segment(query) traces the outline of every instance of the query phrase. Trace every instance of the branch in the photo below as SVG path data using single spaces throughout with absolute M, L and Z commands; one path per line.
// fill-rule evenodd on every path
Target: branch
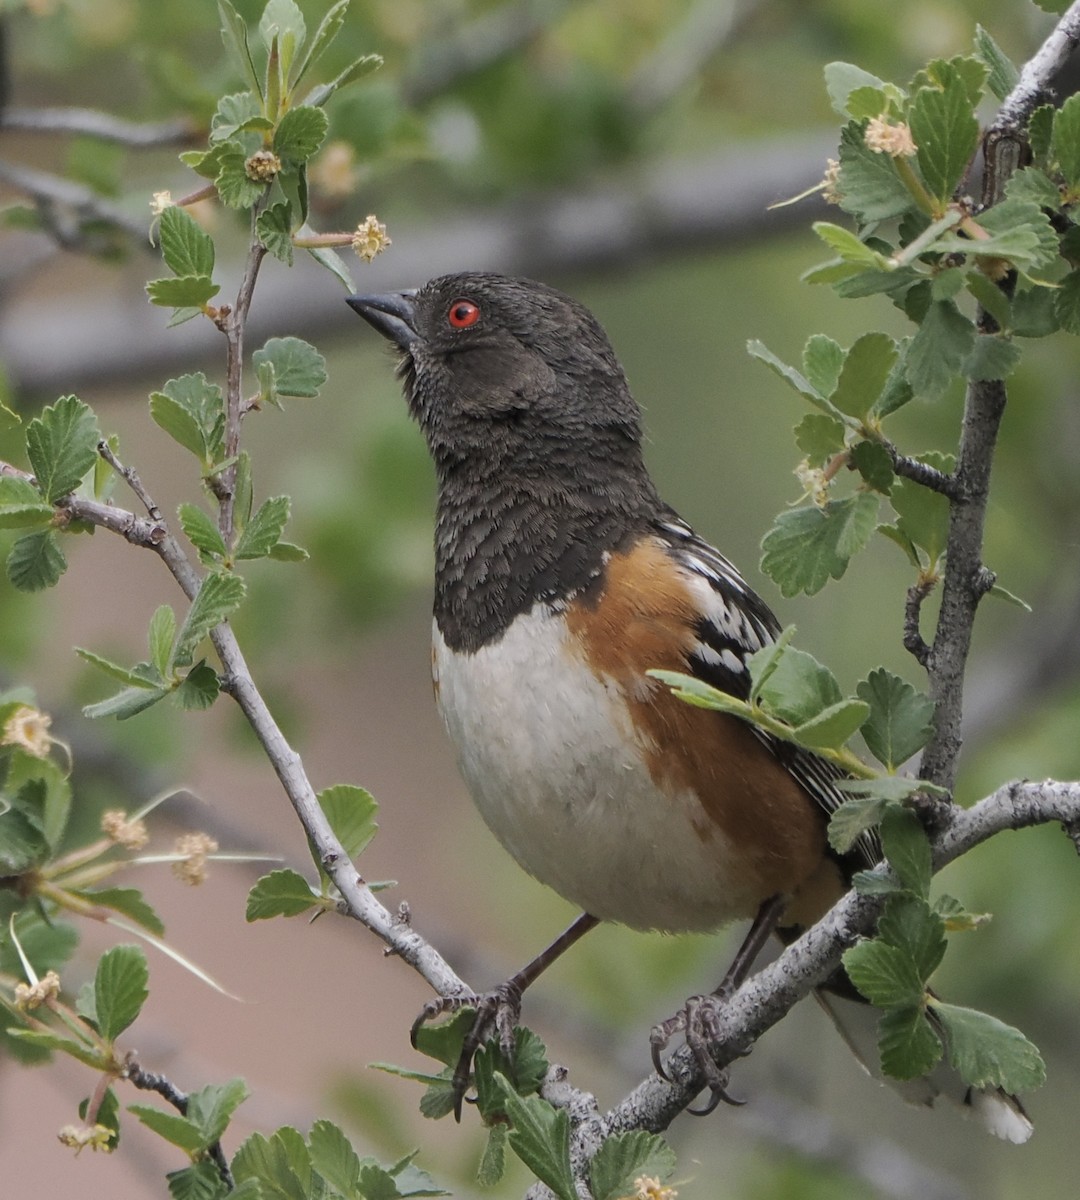
M 1080 43 L 1080 0 L 1076 0 L 1060 19 L 1054 29 L 1035 53 L 1022 68 L 1018 82 L 1002 104 L 990 132 L 1009 132 L 1022 138 L 1028 120 L 1036 107 L 1047 100 L 1050 83 Z
M 0 111 L 0 128 L 51 134 L 66 134 L 83 135 L 137 149 L 183 144 L 193 139 L 199 132 L 194 122 L 184 118 L 153 123 L 133 122 L 96 110 L 73 107 L 44 109 L 8 108 Z
M 721 1068 L 730 1064 L 816 986 L 828 979 L 838 966 L 843 952 L 863 935 L 872 931 L 884 899 L 851 892 L 846 895 L 816 924 L 735 992 L 724 1014 L 722 1031 L 714 1046 L 714 1058 Z M 934 870 L 939 870 L 999 832 L 1060 821 L 1080 851 L 1080 783 L 1048 781 L 1040 783 L 1010 782 L 968 809 L 948 808 L 945 827 L 932 838 Z M 681 1047 L 666 1064 L 673 1083 L 651 1074 L 602 1117 L 582 1124 L 574 1133 L 575 1154 L 589 1158 L 608 1135 L 633 1129 L 661 1132 L 692 1102 L 705 1084 L 688 1048 Z M 886 877 L 889 869 L 879 864 L 873 874 Z

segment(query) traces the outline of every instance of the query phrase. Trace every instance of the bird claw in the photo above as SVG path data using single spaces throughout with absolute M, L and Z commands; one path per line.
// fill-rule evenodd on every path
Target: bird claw
M 521 991 L 511 980 L 482 995 L 471 994 L 449 997 L 436 997 L 426 1003 L 411 1027 L 410 1040 L 415 1049 L 420 1028 L 431 1020 L 469 1008 L 475 1009 L 475 1017 L 464 1038 L 451 1081 L 454 1118 L 460 1122 L 463 1105 L 466 1100 L 466 1093 L 472 1080 L 473 1061 L 477 1052 L 493 1033 L 497 1036 L 500 1048 L 509 1062 L 513 1060 L 515 1049 L 515 1033 L 520 1019 Z
M 725 993 L 715 993 L 704 996 L 691 996 L 681 1010 L 671 1017 L 653 1027 L 650 1036 L 651 1057 L 656 1072 L 663 1079 L 673 1082 L 662 1062 L 661 1055 L 675 1035 L 681 1033 L 710 1092 L 710 1099 L 703 1108 L 686 1110 L 693 1115 L 705 1116 L 715 1110 L 721 1102 L 733 1106 L 741 1106 L 747 1102 L 728 1093 L 730 1069 L 718 1067 L 709 1048 L 721 1039 L 723 1027 L 722 1013 L 729 996 Z

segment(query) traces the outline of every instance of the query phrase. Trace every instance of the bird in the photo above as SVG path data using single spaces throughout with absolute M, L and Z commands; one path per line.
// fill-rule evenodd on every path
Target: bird
M 472 1053 L 493 1025 L 505 1046 L 511 1044 L 523 992 L 552 961 L 601 921 L 669 933 L 712 930 L 750 919 L 750 931 L 713 998 L 725 998 L 744 979 L 771 933 L 789 941 L 821 917 L 848 888 L 853 874 L 880 858 L 872 836 L 838 856 L 825 838 L 828 817 L 845 799 L 836 765 L 727 714 L 687 705 L 647 671 L 657 669 L 687 673 L 743 700 L 750 694 L 749 657 L 773 643 L 782 629 L 774 613 L 732 564 L 662 500 L 643 461 L 643 417 L 611 343 L 596 317 L 577 300 L 539 281 L 484 272 L 441 275 L 417 289 L 347 297 L 347 304 L 394 347 L 405 400 L 427 443 L 437 478 L 432 674 L 436 700 L 468 790 L 491 832 L 523 869 L 583 911 L 551 946 L 494 992 L 470 999 L 479 1012 L 454 1080 L 458 1117 Z M 941 1065 L 932 1076 L 907 1085 L 907 1099 L 930 1105 L 941 1092 L 976 1113 L 990 1131 L 1011 1141 L 1025 1141 L 1032 1128 L 1019 1100 L 997 1088 L 972 1089 Z M 712 1092 L 708 1112 L 721 1100 L 735 1102 L 703 1043 L 702 1016 L 692 1002 L 653 1032 L 653 1063 L 674 1033 L 683 1032 Z M 861 1059 L 877 1018 L 840 971 L 819 997 Z M 461 1001 L 438 998 L 427 1005 L 416 1024 L 456 1007 Z

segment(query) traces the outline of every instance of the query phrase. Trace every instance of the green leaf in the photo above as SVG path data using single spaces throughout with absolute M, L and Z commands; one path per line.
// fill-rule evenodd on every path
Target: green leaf
M 306 25 L 301 11 L 293 0 L 268 0 L 259 23 L 259 35 L 269 51 L 276 36 L 280 46 L 285 37 L 291 37 L 298 49 L 306 39 Z
M 67 561 L 52 531 L 48 530 L 24 535 L 15 541 L 7 559 L 6 568 L 8 579 L 15 588 L 22 591 L 38 591 L 55 585 L 67 568 Z
M 895 340 L 883 333 L 873 332 L 862 335 L 847 353 L 836 388 L 830 397 L 831 401 L 841 412 L 860 420 L 866 416 L 883 390 L 897 358 L 898 352 Z
M 1080 334 L 1080 269 L 1072 271 L 1065 276 L 1054 296 L 1054 310 L 1061 328 L 1072 334 Z
M 4 1032 L 20 1043 L 24 1042 L 48 1051 L 60 1051 L 67 1054 L 95 1070 L 100 1071 L 106 1069 L 107 1064 L 98 1050 L 87 1048 L 84 1044 L 51 1032 L 9 1026 Z
M 52 505 L 43 502 L 42 497 L 37 488 L 27 480 L 12 476 L 0 477 L 0 528 L 11 529 L 50 523 L 55 515 Z
M 884 668 L 878 668 L 856 686 L 856 695 L 869 705 L 869 717 L 861 732 L 870 752 L 892 773 L 925 745 L 932 731 L 934 703 L 905 680 Z
M 923 983 L 909 955 L 896 947 L 876 939 L 863 939 L 844 953 L 842 961 L 851 981 L 864 997 L 876 1006 L 887 1008 L 922 1006 L 925 994 Z
M 878 924 L 878 936 L 887 943 L 905 952 L 912 960 L 918 973 L 924 981 L 928 980 L 943 958 L 947 947 L 943 919 L 933 911 L 925 899 L 907 894 L 897 894 L 889 898 Z
M 185 209 L 177 205 L 172 205 L 164 210 L 160 218 L 159 233 L 162 254 L 167 266 L 178 276 L 212 276 L 215 264 L 215 252 L 213 240 L 198 224 Z
M 761 703 L 767 710 L 793 726 L 801 726 L 842 701 L 842 695 L 839 685 L 831 671 L 805 651 L 788 647 L 777 660 L 766 681 L 759 686 L 758 695 Z
M 336 785 L 324 789 L 316 796 L 335 835 L 341 843 L 349 859 L 355 859 L 374 837 L 378 827 L 374 818 L 378 808 L 377 802 L 365 789 L 352 785 Z M 321 866 L 317 858 L 316 865 Z
M 846 854 L 854 845 L 860 836 L 879 824 L 890 802 L 886 798 L 872 796 L 847 800 L 832 812 L 828 829 L 828 838 L 830 846 L 839 854 Z
M 960 313 L 953 301 L 938 301 L 932 303 L 909 345 L 905 360 L 905 367 L 908 379 L 915 393 L 930 399 L 937 399 L 960 372 L 974 345 L 975 331 L 973 323 Z
M 192 667 L 173 694 L 174 698 L 182 709 L 192 711 L 204 710 L 212 705 L 220 693 L 220 679 L 216 672 L 203 660 Z
M 885 495 L 890 494 L 895 478 L 895 474 L 891 458 L 888 452 L 880 442 L 865 440 L 855 444 L 851 450 L 851 462 L 866 483 L 876 491 Z
M 302 548 L 289 542 L 279 541 L 270 550 L 268 557 L 276 561 L 296 563 L 306 561 L 309 557 L 308 552 Z
M 935 567 L 941 560 L 947 544 L 950 507 L 948 498 L 911 480 L 899 478 L 890 494 L 890 501 L 898 517 L 897 526 L 902 535 L 927 554 L 931 567 Z M 919 460 L 947 473 L 953 469 L 952 457 L 932 452 L 919 456 Z
M 310 344 L 296 337 L 270 338 L 261 349 L 255 352 L 252 361 L 257 370 L 262 362 L 271 362 L 274 366 L 276 390 L 279 395 L 306 398 L 316 397 L 327 376 L 324 357 Z
M 498 1122 L 488 1127 L 488 1136 L 477 1171 L 476 1181 L 481 1188 L 491 1188 L 501 1181 L 505 1173 L 505 1162 L 509 1128 L 506 1124 Z
M 229 1188 L 221 1176 L 216 1164 L 209 1160 L 203 1159 L 189 1166 L 169 1172 L 165 1176 L 171 1200 L 225 1200 L 226 1196 L 233 1200 L 242 1200 L 237 1191 Z M 247 1200 L 256 1200 L 253 1196 Z
M 640 1130 L 634 1130 L 617 1134 L 605 1139 L 589 1165 L 590 1189 L 595 1200 L 619 1200 L 632 1194 L 635 1189 L 635 1180 L 643 1176 L 656 1179 L 662 1183 L 672 1175 L 676 1166 L 675 1153 L 661 1136 Z
M 1003 335 L 989 335 L 981 334 L 976 336 L 974 349 L 962 369 L 966 377 L 975 381 L 990 380 L 1003 380 L 1012 374 L 1019 362 L 1021 355 L 1019 347 L 1009 338 Z
M 841 749 L 859 729 L 869 713 L 869 706 L 859 701 L 848 699 L 826 708 L 810 720 L 799 725 L 794 731 L 794 737 L 799 745 L 812 749 Z
M 267 556 L 279 540 L 289 518 L 290 502 L 288 495 L 266 499 L 245 526 L 236 546 L 235 555 L 236 560 L 258 559 Z
M 933 909 L 942 918 L 946 932 L 969 932 L 986 924 L 991 918 L 989 914 L 970 913 L 958 900 L 946 894 L 941 894 L 934 900 Z
M 497 1038 L 490 1039 L 477 1053 L 474 1060 L 474 1078 L 478 1110 L 488 1125 L 502 1117 L 505 1111 L 504 1097 L 499 1080 L 503 1078 L 511 1080 L 517 1095 L 529 1095 L 537 1093 L 549 1068 L 543 1041 L 533 1031 L 518 1027 L 514 1035 L 514 1054 L 511 1060 L 505 1056 Z
M 280 916 L 294 916 L 309 910 L 318 903 L 318 899 L 305 879 L 292 869 L 279 869 L 262 876 L 248 893 L 245 917 L 248 922 Z
M 148 995 L 148 970 L 145 955 L 139 947 L 132 945 L 120 945 L 107 950 L 99 960 L 94 981 L 94 994 L 98 1028 L 103 1038 L 111 1042 L 136 1019 Z
M 979 137 L 979 127 L 967 89 L 959 77 L 955 76 L 943 88 L 923 87 L 916 93 L 909 112 L 909 124 L 917 149 L 916 158 L 925 184 L 942 208 L 952 197 L 977 149 Z
M 993 38 L 981 25 L 977 25 L 974 43 L 975 54 L 987 69 L 987 85 L 994 96 L 1001 102 L 1005 99 L 1019 80 L 1019 71 L 1004 53 Z
M 762 343 L 754 338 L 747 342 L 747 352 L 765 364 L 803 396 L 818 407 L 828 412 L 834 412 L 824 396 L 798 371 L 781 360 Z
M 835 455 L 844 449 L 846 428 L 842 421 L 825 413 L 814 412 L 806 414 L 795 428 L 795 439 L 799 449 L 803 451 L 809 465 L 813 467 L 821 467 Z
M 97 446 L 101 439 L 97 418 L 89 407 L 72 394 L 55 402 L 28 424 L 26 431 L 27 452 L 38 486 L 45 501 L 51 504 L 75 490 L 97 460 Z
M 1080 185 L 1080 96 L 1074 94 L 1068 97 L 1057 111 L 1054 120 L 1050 154 L 1058 166 L 1071 196 L 1076 198 Z
M 893 159 L 887 155 L 873 151 L 865 144 L 865 121 L 848 123 L 842 130 L 839 151 L 840 170 L 838 184 L 841 193 L 840 207 L 866 223 L 888 220 L 903 214 L 913 207 L 914 202 L 910 192 L 898 173 Z
M 1018 289 L 1013 298 L 1011 308 L 1010 329 L 1017 336 L 1037 338 L 1047 336 L 1057 331 L 1060 326 L 1056 313 L 1056 298 L 1051 290 L 1045 287 L 1034 286 Z
M 459 1061 L 464 1040 L 471 1029 L 475 1016 L 475 1010 L 471 1008 L 462 1008 L 449 1019 L 435 1024 L 427 1022 L 419 1026 L 416 1032 L 416 1049 L 421 1053 L 433 1058 L 451 1068 L 455 1067 Z
M 169 689 L 162 687 L 149 690 L 142 687 L 130 687 L 105 700 L 83 707 L 82 714 L 89 719 L 98 719 L 106 717 L 114 717 L 119 720 L 127 719 L 154 705 L 171 693 Z
M 312 1166 L 331 1186 L 344 1197 L 350 1197 L 355 1194 L 360 1179 L 361 1163 L 349 1140 L 340 1128 L 328 1120 L 323 1119 L 314 1122 L 308 1138 Z
M 75 653 L 85 661 L 120 682 L 132 687 L 147 689 L 154 689 L 161 685 L 162 680 L 156 677 L 153 672 L 146 669 L 146 664 L 140 664 L 133 668 L 127 668 L 83 648 L 75 647 Z
M 218 571 L 212 571 L 204 579 L 200 588 L 177 635 L 174 662 L 183 666 L 191 661 L 195 646 L 217 626 L 227 620 L 243 601 L 246 591 L 243 580 L 238 576 Z
M 293 87 L 299 84 L 306 73 L 315 63 L 337 36 L 344 22 L 349 0 L 339 0 L 326 13 L 301 59 L 297 62 L 292 83 Z
M 864 267 L 888 271 L 891 265 L 889 259 L 867 244 L 851 231 L 832 223 L 819 221 L 814 223 L 812 228 L 816 235 L 845 262 Z
M 348 291 L 353 292 L 355 288 L 349 269 L 344 260 L 332 249 L 324 247 L 306 247 L 307 252 L 312 258 L 336 277 Z M 303 232 L 303 228 L 299 232 Z
M 253 63 L 247 39 L 247 26 L 229 0 L 218 0 L 218 10 L 222 20 L 222 37 L 227 50 L 232 55 L 234 62 L 256 94 L 261 97 L 261 84 Z
M 252 90 L 239 93 L 222 96 L 212 117 L 209 139 L 211 146 L 229 141 L 235 134 L 252 130 L 266 131 L 273 128 L 273 123 L 264 116 L 262 102 Z M 216 155 L 214 161 L 220 169 L 220 155 Z M 205 164 L 201 161 L 197 164 L 201 167 Z
M 220 289 L 208 275 L 186 275 L 181 277 L 159 279 L 146 283 L 145 288 L 152 303 L 164 307 L 201 309 Z
M 292 207 L 287 201 L 281 201 L 263 211 L 257 219 L 256 230 L 259 240 L 269 253 L 289 266 L 293 265 L 294 251 L 291 229 L 292 223 Z
M 843 575 L 852 556 L 865 546 L 875 528 L 879 503 L 875 495 L 864 492 L 830 501 L 822 508 L 810 506 L 791 509 L 779 514 L 762 543 L 762 568 L 779 587 L 784 596 L 789 597 L 801 592 L 812 595 L 821 590 L 829 578 L 839 579 Z
M 175 614 L 170 605 L 161 605 L 155 611 L 151 619 L 148 632 L 148 648 L 151 662 L 163 680 L 169 674 L 171 669 L 171 653 L 176 631 L 176 619 Z
M 868 87 L 881 91 L 885 86 L 884 81 L 861 68 L 855 65 L 840 61 L 827 63 L 824 69 L 824 75 L 827 93 L 834 110 L 841 116 L 848 116 L 848 98 L 852 92 Z
M 846 352 L 834 339 L 821 334 L 815 334 L 808 339 L 803 352 L 803 370 L 812 387 L 822 396 L 830 397 L 835 389 L 846 357 Z
M 914 813 L 904 807 L 892 806 L 884 813 L 880 828 L 880 834 L 885 856 L 905 887 L 918 896 L 924 897 L 928 894 L 932 875 L 931 851 L 926 833 Z
M 578 1200 L 569 1153 L 569 1118 L 566 1110 L 556 1109 L 538 1097 L 519 1097 L 505 1077 L 499 1076 L 500 1085 L 503 1089 L 506 1111 L 512 1126 L 509 1138 L 510 1147 L 526 1166 L 561 1200 Z
M 141 891 L 134 888 L 108 888 L 75 892 L 92 904 L 111 909 L 129 918 L 152 934 L 159 937 L 164 935 L 165 927 L 159 916 L 145 899 Z
M 1027 612 L 1032 612 L 1032 606 L 1025 601 L 1020 597 L 1000 585 L 995 583 L 991 588 L 988 594 L 994 597 L 1021 609 Z
M 1031 271 L 1050 266 L 1058 257 L 1059 241 L 1047 214 L 1043 212 L 1038 201 L 1013 194 L 1011 188 L 1007 188 L 1006 199 L 980 214 L 977 222 L 990 237 L 973 242 L 953 234 L 942 237 L 936 244 L 936 249 L 985 257 L 1009 258 L 1021 271 Z
M 934 1000 L 933 1010 L 945 1030 L 948 1056 L 951 1063 L 965 1081 L 976 1087 L 1001 1087 L 1010 1092 L 1021 1092 L 1041 1086 L 1045 1081 L 1045 1064 L 1037 1048 L 1017 1029 L 985 1013 Z
M 0 813 L 0 870 L 6 876 L 19 875 L 31 867 L 41 863 L 48 857 L 49 847 L 41 827 L 22 812 L 12 808 Z
M 150 1105 L 135 1104 L 127 1106 L 127 1111 L 133 1114 L 141 1123 L 167 1141 L 190 1154 L 194 1154 L 204 1149 L 206 1144 L 200 1131 L 191 1120 L 176 1113 L 167 1112 Z
M 64 768 L 51 758 L 41 759 L 19 747 L 12 747 L 7 753 L 7 773 L 4 790 L 5 794 L 0 800 L 0 808 L 10 805 L 13 809 L 22 812 L 43 835 L 50 850 L 56 850 L 62 839 L 71 810 L 72 790 L 70 779 Z
M 218 159 L 219 167 L 215 182 L 219 198 L 227 206 L 244 209 L 252 207 L 263 194 L 267 186 L 265 182 L 251 179 L 246 172 L 247 153 L 233 142 L 223 143 L 224 147 Z
M 882 1071 L 887 1076 L 901 1080 L 914 1079 L 927 1074 L 942 1057 L 941 1041 L 927 1020 L 921 1007 L 909 1006 L 894 1009 L 882 1014 L 879 1024 L 879 1046 Z
M 273 1200 L 311 1200 L 311 1168 L 309 1152 L 302 1138 L 295 1129 L 284 1125 L 269 1138 L 257 1133 L 250 1136 L 243 1142 L 232 1159 L 231 1166 L 235 1180 L 239 1184 L 250 1178 L 264 1185 L 261 1195 L 273 1197 Z
M 228 557 L 228 550 L 218 527 L 214 520 L 199 507 L 189 503 L 182 503 L 177 509 L 182 529 L 189 540 L 198 552 L 201 560 L 208 565 L 221 562 Z
M 208 1146 L 219 1140 L 227 1128 L 233 1114 L 250 1094 L 244 1079 L 234 1078 L 223 1084 L 208 1085 L 189 1093 L 186 1117 L 199 1128 L 204 1139 L 204 1145 Z
M 305 105 L 301 105 L 287 111 L 282 118 L 274 134 L 273 149 L 282 159 L 297 162 L 305 162 L 319 150 L 325 138 L 329 123 L 328 118 L 322 108 Z
M 1010 329 L 1012 324 L 1010 299 L 996 284 L 980 271 L 972 270 L 967 273 L 966 284 L 969 291 L 983 308 L 992 316 L 1003 329 Z
M 323 106 L 337 90 L 359 79 L 382 66 L 384 59 L 379 54 L 365 54 L 351 63 L 330 82 L 315 86 L 306 98 L 306 103 L 315 106 Z
M 223 452 L 225 416 L 221 388 L 208 382 L 202 372 L 185 375 L 168 381 L 160 392 L 151 393 L 150 410 L 153 419 L 166 433 L 196 456 L 205 469 L 209 469 Z
M 872 870 L 863 870 L 855 873 L 852 877 L 852 886 L 858 894 L 863 895 L 877 896 L 898 894 L 903 890 L 901 886 L 891 878 L 880 875 Z

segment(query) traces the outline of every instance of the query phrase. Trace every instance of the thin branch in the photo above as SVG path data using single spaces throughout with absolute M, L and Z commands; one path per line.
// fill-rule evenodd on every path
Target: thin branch
M 1002 103 L 991 129 L 998 132 L 1009 130 L 1022 135 L 1028 120 L 1036 107 L 1046 101 L 1051 82 L 1080 44 L 1080 0 L 1075 0 L 1060 19 L 1052 32 L 1022 68 L 1017 84 Z
M 183 118 L 159 122 L 133 122 L 96 110 L 74 107 L 40 109 L 22 108 L 8 108 L 0 112 L 0 129 L 22 130 L 38 133 L 83 135 L 137 149 L 183 144 L 192 140 L 200 132 L 194 122 Z
M 883 438 L 881 443 L 889 454 L 895 473 L 900 475 L 951 499 L 957 498 L 960 494 L 960 488 L 955 475 L 943 472 L 925 463 L 902 454 L 893 442 Z
M 921 611 L 923 603 L 935 586 L 937 581 L 933 579 L 922 579 L 908 589 L 905 603 L 903 633 L 903 646 L 924 668 L 928 665 L 930 657 L 930 647 L 921 634 Z

